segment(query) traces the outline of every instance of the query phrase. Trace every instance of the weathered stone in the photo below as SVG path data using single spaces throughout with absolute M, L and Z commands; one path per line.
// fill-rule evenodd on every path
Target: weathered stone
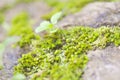
M 0 0 L 0 8 L 6 5 L 12 4 L 16 1 L 14 0 Z
M 5 39 L 6 35 L 6 32 L 0 24 L 0 42 L 1 42 Z
M 83 8 L 80 12 L 66 16 L 65 18 L 58 23 L 58 26 L 62 27 L 75 26 L 81 25 L 84 26 L 98 27 L 103 26 L 120 26 L 120 2 L 115 2 L 117 3 L 113 2 L 97 2 L 89 4 L 87 6 Z
M 89 61 L 86 68 L 84 72 L 83 79 L 86 80 L 120 80 L 120 49 L 117 47 L 108 47 L 102 50 L 89 51 L 88 53 Z
M 1 80 L 11 80 L 11 79 L 13 76 L 13 71 L 14 73 L 13 68 L 16 64 L 17 66 L 18 60 L 22 55 L 24 53 L 26 53 L 30 51 L 31 50 L 26 49 L 22 49 L 19 47 L 14 48 L 12 47 L 13 43 L 9 43 L 11 44 L 8 44 L 3 54 L 3 62 L 2 60 L 3 64 L 3 68 L 4 69 L 0 70 L 0 76 L 1 74 L 0 79 Z

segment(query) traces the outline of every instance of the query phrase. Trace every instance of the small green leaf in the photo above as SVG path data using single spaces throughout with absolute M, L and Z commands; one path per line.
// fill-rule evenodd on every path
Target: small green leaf
M 56 24 L 62 15 L 62 12 L 59 12 L 55 14 L 51 17 L 51 22 L 52 24 Z
M 40 26 L 36 28 L 35 32 L 38 33 L 47 29 L 48 29 L 51 24 L 49 21 L 43 21 L 40 25 Z

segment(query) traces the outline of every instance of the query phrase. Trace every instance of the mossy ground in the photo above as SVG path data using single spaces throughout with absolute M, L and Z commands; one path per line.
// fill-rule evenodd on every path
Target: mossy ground
M 32 29 L 31 25 L 29 21 L 29 17 L 27 13 L 22 13 L 12 19 L 12 27 L 9 32 L 9 35 L 12 36 L 21 36 L 21 40 L 18 43 L 18 45 L 22 48 L 28 47 L 30 48 L 30 52 L 21 56 L 23 57 L 19 59 L 19 63 L 14 68 L 14 72 L 17 73 L 22 73 L 28 76 L 32 75 L 32 80 L 42 80 L 46 79 L 55 80 L 79 80 L 83 79 L 81 77 L 83 73 L 84 68 L 88 61 L 89 60 L 87 56 L 87 51 L 92 50 L 98 48 L 104 48 L 107 46 L 112 45 L 119 46 L 120 44 L 120 28 L 118 27 L 103 27 L 95 29 L 87 27 L 78 26 L 78 27 L 71 28 L 67 30 L 59 30 L 56 32 L 52 34 L 47 34 L 42 37 L 37 34 L 34 33 Z M 47 15 L 43 16 L 43 18 L 48 19 L 56 12 L 63 10 L 65 15 L 79 11 L 80 9 L 88 3 L 93 2 L 93 0 L 69 0 L 69 2 L 59 2 L 59 0 L 49 1 L 51 0 L 46 0 L 46 1 L 50 6 L 54 7 L 54 10 Z M 0 23 L 3 23 L 4 19 L 3 15 L 2 17 L 0 21 Z M 32 2 L 32 0 L 25 0 L 25 3 Z M 103 0 L 99 0 L 101 1 Z
M 25 54 L 22 55 L 22 58 L 19 59 L 19 61 L 18 65 L 15 66 L 15 73 L 17 73 L 17 72 L 25 74 L 27 76 L 34 75 L 33 79 L 31 80 L 42 80 L 46 79 L 55 80 L 81 80 L 81 77 L 83 73 L 83 70 L 88 61 L 87 52 L 88 50 L 92 50 L 96 48 L 104 48 L 109 45 L 113 45 L 117 46 L 120 45 L 120 28 L 118 27 L 103 27 L 95 29 L 89 27 L 85 27 L 80 26 L 72 28 L 71 28 L 67 30 L 59 30 L 56 32 L 52 34 L 48 34 L 41 38 L 40 37 L 36 39 L 30 39 L 30 43 L 29 46 L 31 46 L 31 50 L 29 53 Z M 36 34 L 34 34 L 34 36 L 39 36 Z

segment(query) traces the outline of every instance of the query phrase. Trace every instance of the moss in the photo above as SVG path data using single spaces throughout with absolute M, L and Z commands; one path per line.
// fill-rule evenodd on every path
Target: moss
M 21 13 L 16 16 L 12 19 L 12 26 L 9 32 L 9 35 L 12 36 L 14 35 L 19 36 L 25 35 L 29 34 L 33 32 L 32 29 L 31 25 L 30 24 L 29 18 L 27 13 L 23 12 L 24 13 Z
M 33 75 L 33 76 L 32 80 L 42 80 L 46 79 L 55 80 L 81 80 L 81 77 L 83 73 L 83 70 L 88 61 L 88 57 L 86 55 L 87 51 L 90 50 L 97 48 L 104 48 L 109 45 L 113 44 L 117 46 L 120 45 L 120 28 L 118 27 L 111 28 L 107 27 L 103 27 L 95 29 L 87 27 L 76 27 L 66 30 L 59 30 L 56 32 L 52 34 L 50 34 L 44 35 L 44 38 L 40 38 L 32 40 L 30 38 L 31 42 L 31 45 L 32 49 L 29 53 L 25 54 L 22 55 L 22 58 L 19 59 L 19 64 L 15 66 L 16 67 L 14 69 L 16 74 L 17 72 L 25 74 L 26 76 Z
M 21 48 L 25 47 L 23 48 L 28 47 L 30 48 L 29 45 L 31 44 L 32 40 L 41 38 L 39 36 L 34 34 L 33 29 L 32 29 L 30 21 L 29 16 L 26 12 L 23 12 L 19 14 L 12 19 L 12 26 L 9 31 L 9 36 L 20 36 L 21 38 L 21 40 L 17 42 L 17 46 L 18 44 Z
M 29 45 L 33 42 L 31 41 L 38 40 L 41 38 L 39 36 L 34 34 L 35 33 L 31 33 L 27 35 L 22 35 L 21 38 L 20 42 L 19 40 L 17 44 L 18 45 L 22 48 L 27 46 L 31 46 Z

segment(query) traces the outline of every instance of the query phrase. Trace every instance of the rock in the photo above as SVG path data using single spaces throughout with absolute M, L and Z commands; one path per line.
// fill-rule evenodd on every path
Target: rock
M 17 66 L 18 60 L 24 52 L 25 53 L 26 53 L 30 50 L 24 49 L 22 49 L 19 47 L 18 46 L 15 48 L 12 47 L 13 43 L 11 43 L 8 45 L 7 46 L 3 54 L 3 62 L 2 60 L 3 64 L 3 68 L 4 69 L 0 70 L 0 80 L 13 80 L 11 79 L 13 76 L 13 71 L 14 73 L 13 69 L 16 64 Z
M 6 37 L 6 32 L 0 24 L 0 42 L 2 42 Z
M 120 2 L 93 2 L 95 3 L 91 3 L 89 4 L 85 7 L 79 12 L 74 14 L 69 15 L 64 18 L 58 23 L 58 27 L 59 26 L 64 28 L 70 26 L 81 26 L 79 25 L 86 26 L 96 27 L 105 26 L 120 26 Z
M 16 63 L 17 65 L 17 59 L 21 56 L 19 55 L 20 49 L 18 48 L 14 48 L 14 49 L 9 46 L 10 47 L 7 47 L 3 55 L 3 62 L 4 66 L 2 67 L 4 67 L 1 71 L 0 69 L 0 73 L 1 77 L 0 75 L 0 80 L 11 80 L 13 73 L 13 67 Z
M 86 80 L 120 80 L 120 49 L 117 47 L 108 47 L 102 50 L 89 51 L 88 53 L 89 61 L 86 68 L 84 72 L 83 79 Z

